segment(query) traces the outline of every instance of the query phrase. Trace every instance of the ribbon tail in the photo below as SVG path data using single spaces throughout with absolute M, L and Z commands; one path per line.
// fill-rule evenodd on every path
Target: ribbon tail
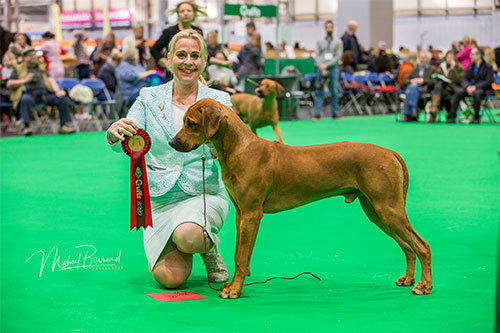
M 144 197 L 144 212 L 145 224 L 144 228 L 146 229 L 148 227 L 153 227 L 152 221 L 151 206 L 149 190 L 147 175 L 147 168 L 146 170 L 144 155 L 142 160 L 143 170 L 143 185 L 144 191 L 143 189 Z
M 130 226 L 130 230 L 135 229 L 137 225 L 137 221 L 136 208 L 137 206 L 136 197 L 135 176 L 134 159 L 132 155 L 131 157 L 131 173 L 130 177 L 131 181 L 131 210 L 130 215 L 131 221 Z

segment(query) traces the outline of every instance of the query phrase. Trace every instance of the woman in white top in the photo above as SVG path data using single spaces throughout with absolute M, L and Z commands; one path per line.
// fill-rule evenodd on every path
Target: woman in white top
M 187 108 L 198 100 L 204 98 L 211 98 L 231 107 L 229 94 L 204 86 L 201 76 L 207 63 L 206 46 L 202 37 L 196 31 L 189 29 L 178 33 L 173 37 L 169 47 L 168 62 L 173 74 L 173 80 L 156 87 L 143 88 L 126 117 L 112 124 L 107 132 L 107 140 L 114 150 L 120 151 L 118 142 L 128 136 L 133 136 L 139 127 L 148 132 L 152 141 L 151 149 L 146 156 L 146 165 L 151 201 L 153 228 L 144 229 L 144 242 L 146 254 L 153 277 L 162 285 L 168 288 L 177 288 L 189 277 L 192 267 L 193 253 L 201 253 L 208 270 L 209 281 L 220 282 L 228 279 L 228 271 L 217 250 L 218 238 L 216 234 L 220 231 L 228 212 L 228 203 L 218 169 L 213 160 L 208 159 L 205 163 L 205 174 L 202 173 L 202 147 L 188 153 L 179 153 L 167 144 L 182 127 L 182 118 Z M 205 233 L 202 228 L 204 224 L 203 187 L 203 175 L 206 181 L 207 224 Z

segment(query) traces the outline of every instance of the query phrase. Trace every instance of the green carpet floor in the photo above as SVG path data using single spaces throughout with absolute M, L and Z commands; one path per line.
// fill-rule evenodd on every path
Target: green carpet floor
M 284 141 L 292 146 L 344 141 L 373 143 L 395 150 L 406 160 L 410 176 L 407 210 L 412 226 L 431 245 L 434 285 L 430 296 L 413 296 L 408 288 L 395 286 L 394 282 L 405 270 L 404 255 L 395 242 L 368 221 L 357 202 L 346 206 L 342 197 L 331 198 L 288 211 L 263 217 L 252 260 L 252 276 L 245 282 L 260 281 L 273 276 L 293 276 L 303 271 L 310 271 L 321 277 L 322 282 L 305 275 L 293 281 L 281 280 L 245 287 L 239 300 L 224 300 L 208 287 L 201 259 L 196 256 L 192 276 L 180 289 L 198 293 L 207 299 L 165 303 L 158 302 L 146 294 L 164 292 L 149 275 L 142 242 L 142 232 L 129 230 L 129 163 L 125 154 L 114 153 L 105 145 L 103 133 L 81 133 L 69 136 L 12 137 L 0 139 L 1 299 L 1 332 L 407 332 L 492 332 L 494 327 L 499 225 L 499 126 L 486 123 L 476 126 L 395 122 L 392 115 L 333 120 L 281 122 Z M 91 266 L 87 269 L 61 269 L 53 260 L 57 249 L 61 267 L 65 260 L 75 260 L 96 249 L 95 257 L 120 259 L 119 263 L 106 267 Z M 221 251 L 232 275 L 235 240 L 234 211 L 232 205 L 221 235 Z M 271 128 L 260 130 L 262 138 L 273 139 Z M 42 254 L 44 250 L 47 260 L 42 271 Z M 417 264 L 418 281 L 421 267 Z

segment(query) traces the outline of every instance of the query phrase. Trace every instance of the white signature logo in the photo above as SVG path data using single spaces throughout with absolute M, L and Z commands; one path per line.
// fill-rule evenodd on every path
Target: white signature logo
M 43 249 L 35 252 L 30 255 L 25 262 L 26 263 L 39 254 L 41 258 L 39 276 L 41 277 L 50 258 L 53 256 L 51 272 L 75 269 L 85 269 L 83 270 L 96 269 L 124 269 L 121 265 L 121 249 L 117 257 L 100 257 L 96 256 L 97 250 L 95 246 L 91 245 L 79 245 L 74 248 L 78 250 L 77 256 L 73 256 L 69 254 L 63 258 L 59 253 L 59 248 L 56 244 L 47 255 Z

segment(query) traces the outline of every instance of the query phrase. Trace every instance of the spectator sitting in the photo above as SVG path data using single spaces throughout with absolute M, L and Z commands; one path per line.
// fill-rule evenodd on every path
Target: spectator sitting
M 484 61 L 490 65 L 495 73 L 499 72 L 498 71 L 498 66 L 495 60 L 495 55 L 494 50 L 490 47 L 486 47 L 484 50 Z
M 127 105 L 133 103 L 138 96 L 141 89 L 147 86 L 147 77 L 156 73 L 156 71 L 152 70 L 146 71 L 142 65 L 138 63 L 139 59 L 139 53 L 137 49 L 132 49 L 123 55 L 123 59 L 117 68 L 117 72 L 118 84 L 121 92 Z
M 64 66 L 61 59 L 61 49 L 58 43 L 54 38 L 54 34 L 48 31 L 42 35 L 43 43 L 41 49 L 43 51 L 48 63 L 48 72 L 51 77 L 55 79 L 60 79 L 64 78 Z
M 224 63 L 227 63 L 227 58 L 223 51 L 219 51 L 215 53 L 215 57 L 219 62 L 210 64 L 207 69 L 212 85 L 211 87 L 220 90 L 225 91 L 232 94 L 237 93 L 234 87 L 237 83 L 237 79 L 234 74 L 230 66 L 224 65 Z
M 462 88 L 455 92 L 451 109 L 448 115 L 447 123 L 454 123 L 459 105 L 459 102 L 466 97 L 469 96 L 473 97 L 474 103 L 474 118 L 471 123 L 480 124 L 480 109 L 483 96 L 491 89 L 491 84 L 493 81 L 493 71 L 492 66 L 485 62 L 478 48 L 473 48 L 470 53 L 471 58 L 473 62 L 467 69 L 463 77 L 461 84 Z
M 119 65 L 122 59 L 122 53 L 116 49 L 114 49 L 104 65 L 101 67 L 97 76 L 100 79 L 105 83 L 106 87 L 109 92 L 111 100 L 112 98 L 113 100 L 117 85 L 117 80 L 116 69 Z M 107 99 L 103 92 L 97 95 L 98 100 L 103 100 Z
M 28 46 L 26 35 L 22 33 L 16 33 L 14 37 L 14 41 L 10 43 L 8 50 L 8 51 L 12 53 L 17 57 L 16 61 L 20 64 L 23 60 L 23 55 L 24 51 L 30 48 L 31 48 L 29 44 Z
M 471 44 L 471 38 L 468 36 L 464 36 L 462 42 L 463 42 L 463 46 L 461 50 L 456 54 L 457 59 L 459 63 L 463 68 L 465 70 L 472 64 L 470 55 L 472 47 Z
M 262 64 L 261 41 L 261 37 L 259 33 L 254 33 L 251 41 L 243 46 L 238 55 L 239 63 L 235 63 L 233 67 L 236 73 L 240 76 L 256 75 L 261 74 L 262 70 Z
M 218 43 L 217 36 L 217 31 L 210 31 L 207 35 L 206 44 L 207 42 L 207 48 L 208 64 L 218 64 L 226 66 L 232 66 L 232 62 L 227 59 L 224 54 L 224 58 L 220 56 L 216 57 L 217 52 L 223 52 L 223 45 Z
M 0 89 L 0 103 L 10 103 L 10 92 L 6 85 L 7 81 L 11 76 L 17 64 L 16 62 L 16 58 L 14 54 L 10 52 L 6 52 L 3 57 L 1 66 Z M 6 107 L 2 107 L 1 110 L 2 121 L 6 123 L 10 121 L 10 110 Z
M 342 72 L 350 74 L 354 74 L 354 70 L 352 66 L 354 55 L 352 51 L 348 50 L 344 51 L 342 56 L 340 68 L 340 72 L 342 73 Z
M 98 46 L 96 48 L 92 54 L 91 58 L 94 66 L 93 67 L 92 74 L 97 77 L 100 68 L 107 60 L 113 49 L 117 49 L 116 38 L 114 32 L 109 32 L 106 36 L 103 42 Z
M 374 61 L 374 72 L 376 73 L 391 72 L 394 68 L 394 64 L 391 58 L 386 52 L 386 44 L 383 40 L 378 43 L 378 54 L 375 58 Z
M 398 82 L 401 87 L 405 87 L 405 83 L 406 79 L 409 74 L 413 69 L 417 59 L 417 54 L 414 52 L 410 52 L 408 56 L 408 58 L 402 57 L 400 59 L 400 63 L 398 67 Z
M 421 94 L 429 92 L 432 90 L 434 83 L 432 76 L 434 70 L 430 65 L 430 54 L 426 52 L 421 52 L 417 62 L 417 65 L 409 74 L 405 81 L 407 88 L 405 92 L 406 96 L 403 121 L 417 121 L 418 119 L 417 107 Z
M 69 105 L 65 96 L 66 94 L 64 90 L 60 89 L 54 79 L 49 76 L 46 71 L 44 66 L 39 62 L 34 49 L 30 48 L 23 51 L 24 61 L 14 69 L 10 78 L 7 82 L 7 88 L 11 89 L 11 98 L 14 108 L 19 107 L 20 116 L 25 123 L 24 135 L 28 136 L 32 134 L 30 126 L 30 112 L 35 104 L 43 102 L 49 105 L 55 105 L 59 109 L 60 126 L 59 134 L 66 134 L 76 132 L 73 128 L 68 125 L 70 121 Z
M 464 72 L 463 68 L 459 65 L 453 52 L 454 51 L 448 51 L 445 56 L 445 60 L 440 65 L 437 71 L 438 77 L 436 77 L 434 88 L 432 92 L 432 98 L 431 96 L 432 105 L 430 113 L 427 118 L 426 122 L 431 123 L 435 122 L 440 103 L 444 105 L 446 110 L 450 110 L 451 98 L 456 91 L 460 89 L 460 85 Z

